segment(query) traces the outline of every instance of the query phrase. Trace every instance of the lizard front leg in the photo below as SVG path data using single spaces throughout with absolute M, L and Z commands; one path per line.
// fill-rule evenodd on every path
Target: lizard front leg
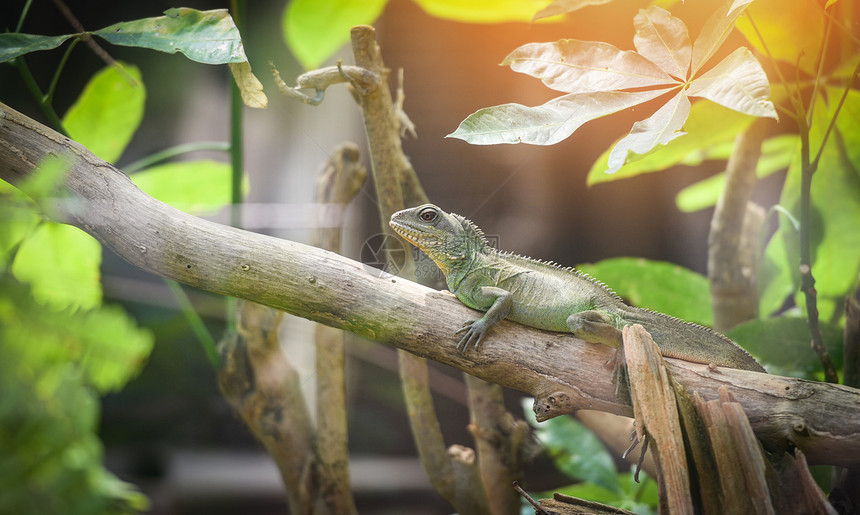
M 472 346 L 477 349 L 486 332 L 509 313 L 512 303 L 512 294 L 508 291 L 501 288 L 490 286 L 482 286 L 479 297 L 471 299 L 481 305 L 490 305 L 483 317 L 465 322 L 461 328 L 454 334 L 466 333 L 460 340 L 456 348 L 464 354 Z
M 567 319 L 567 323 L 570 329 L 571 333 L 580 338 L 590 342 L 599 343 L 618 349 L 622 346 L 622 332 L 614 326 L 610 317 L 605 311 L 597 310 L 587 310 L 570 315 Z

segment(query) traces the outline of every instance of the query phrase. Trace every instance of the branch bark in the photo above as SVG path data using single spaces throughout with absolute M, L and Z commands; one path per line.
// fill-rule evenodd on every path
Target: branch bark
M 764 218 L 762 209 L 749 201 L 757 179 L 756 169 L 761 153 L 761 145 L 766 133 L 767 119 L 758 119 L 736 138 L 734 150 L 727 165 L 725 190 L 717 203 L 711 222 L 708 246 L 708 272 L 715 329 L 725 331 L 742 322 L 756 318 L 758 314 L 758 299 L 756 273 L 758 262 L 759 235 Z
M 232 228 L 191 216 L 155 200 L 140 191 L 120 170 L 101 160 L 79 144 L 0 103 L 0 178 L 14 184 L 28 177 L 40 160 L 50 154 L 71 156 L 72 164 L 63 184 L 65 220 L 90 233 L 125 260 L 142 269 L 205 290 L 254 301 L 334 327 L 340 328 L 451 366 L 474 376 L 536 396 L 536 410 L 542 418 L 581 409 L 591 409 L 630 416 L 630 406 L 617 398 L 607 363 L 612 351 L 608 347 L 587 343 L 568 334 L 549 333 L 503 320 L 491 333 L 480 351 L 461 355 L 455 348 L 454 331 L 475 313 L 447 294 L 401 279 L 369 273 L 361 263 L 306 245 Z M 719 398 L 718 389 L 722 385 L 743 407 L 755 432 L 769 450 L 801 449 L 811 464 L 860 465 L 860 418 L 856 414 L 860 391 L 849 387 L 731 369 L 711 369 L 707 366 L 668 358 L 670 371 L 679 382 L 706 400 Z

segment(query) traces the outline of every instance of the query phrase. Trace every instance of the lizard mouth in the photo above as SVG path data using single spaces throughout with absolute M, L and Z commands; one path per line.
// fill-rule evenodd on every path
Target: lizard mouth
M 399 221 L 391 220 L 389 223 L 390 227 L 397 233 L 405 239 L 412 243 L 417 245 L 418 242 L 421 238 L 421 233 Z

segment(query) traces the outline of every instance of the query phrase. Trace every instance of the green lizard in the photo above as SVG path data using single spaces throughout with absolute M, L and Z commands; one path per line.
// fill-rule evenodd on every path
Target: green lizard
M 464 305 L 486 312 L 481 318 L 467 321 L 457 333 L 465 332 L 456 347 L 464 353 L 472 346 L 477 348 L 490 328 L 504 318 L 529 326 L 550 331 L 567 332 L 587 341 L 605 344 L 618 349 L 621 345 L 621 329 L 628 324 L 641 324 L 652 336 L 664 356 L 700 363 L 763 372 L 763 368 L 744 350 L 728 338 L 707 328 L 656 312 L 629 306 L 608 287 L 587 275 L 572 269 L 497 250 L 489 246 L 481 230 L 470 221 L 459 215 L 446 213 L 435 205 L 426 204 L 397 212 L 391 217 L 390 225 L 399 234 L 432 258 L 446 277 L 448 288 Z

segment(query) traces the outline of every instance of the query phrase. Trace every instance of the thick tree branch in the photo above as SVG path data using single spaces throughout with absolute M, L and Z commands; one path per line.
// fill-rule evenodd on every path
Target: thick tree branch
M 178 211 L 145 195 L 120 171 L 63 136 L 0 103 L 0 178 L 14 184 L 29 176 L 38 162 L 49 154 L 70 155 L 73 163 L 64 183 L 68 221 L 98 238 L 103 244 L 137 267 L 205 290 L 247 299 L 376 340 L 454 367 L 480 378 L 534 395 L 540 416 L 590 409 L 629 415 L 631 408 L 617 397 L 606 363 L 612 350 L 565 334 L 545 332 L 505 321 L 492 331 L 480 350 L 463 356 L 456 351 L 454 332 L 474 313 L 451 296 L 402 279 L 369 273 L 361 263 L 309 246 L 216 224 Z M 718 388 L 723 385 L 743 407 L 757 436 L 772 450 L 801 448 L 811 464 L 860 465 L 860 417 L 856 417 L 860 391 L 843 386 L 702 365 L 669 359 L 670 371 L 679 382 L 706 400 L 718 398 Z

